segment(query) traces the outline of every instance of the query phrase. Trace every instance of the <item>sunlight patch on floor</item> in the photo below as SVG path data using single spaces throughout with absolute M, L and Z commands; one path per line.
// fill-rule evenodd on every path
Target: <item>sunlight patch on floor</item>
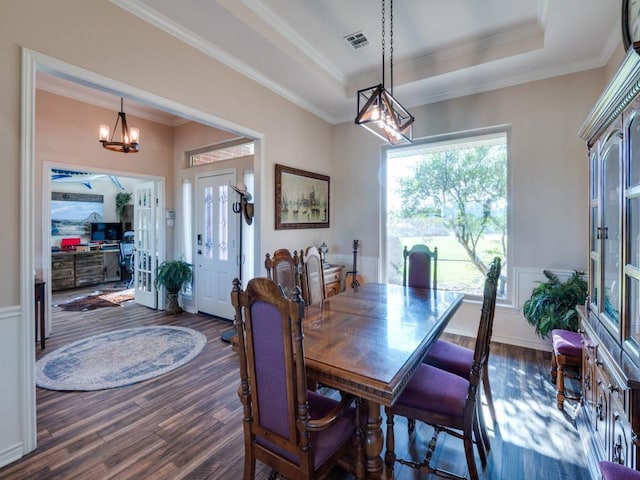
M 527 399 L 508 402 L 498 401 L 496 407 L 498 413 L 501 436 L 504 442 L 508 442 L 523 448 L 531 449 L 540 454 L 566 462 L 577 464 L 584 464 L 584 455 L 580 438 L 577 429 L 563 413 L 555 407 L 555 398 L 549 408 L 540 408 L 540 402 L 532 399 Z

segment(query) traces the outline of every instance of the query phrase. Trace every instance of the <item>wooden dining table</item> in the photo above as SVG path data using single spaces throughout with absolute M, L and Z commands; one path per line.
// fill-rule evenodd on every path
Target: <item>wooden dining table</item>
M 381 456 L 383 445 L 381 406 L 393 405 L 430 347 L 441 334 L 463 301 L 463 295 L 458 292 L 412 288 L 389 284 L 368 283 L 324 300 L 321 304 L 307 307 L 303 324 L 306 368 L 309 377 L 322 384 L 360 397 L 366 402 L 368 415 L 365 430 L 366 470 L 368 478 L 391 478 L 392 472 L 386 472 Z

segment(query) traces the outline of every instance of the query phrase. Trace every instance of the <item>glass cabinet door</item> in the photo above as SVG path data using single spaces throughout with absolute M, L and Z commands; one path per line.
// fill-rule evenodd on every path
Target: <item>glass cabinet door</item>
M 625 216 L 625 227 L 628 237 L 624 272 L 625 284 L 625 305 L 626 331 L 625 337 L 632 345 L 637 355 L 640 344 L 640 314 L 639 310 L 640 276 L 640 113 L 633 116 L 627 130 L 627 152 L 625 192 L 626 209 Z
M 621 231 L 621 166 L 621 136 L 619 131 L 615 131 L 608 139 L 603 146 L 601 154 L 602 168 L 602 190 L 600 200 L 601 212 L 602 216 L 599 231 L 601 251 L 601 271 L 602 301 L 601 305 L 602 317 L 614 336 L 619 336 L 620 318 L 619 314 L 620 306 L 620 273 Z
M 594 148 L 590 154 L 590 217 L 589 221 L 590 229 L 590 254 L 588 278 L 589 280 L 589 295 L 590 309 L 596 313 L 599 313 L 599 307 L 598 288 L 600 273 L 599 248 L 599 229 L 600 225 L 599 216 L 599 194 L 600 164 L 598 152 L 598 148 Z

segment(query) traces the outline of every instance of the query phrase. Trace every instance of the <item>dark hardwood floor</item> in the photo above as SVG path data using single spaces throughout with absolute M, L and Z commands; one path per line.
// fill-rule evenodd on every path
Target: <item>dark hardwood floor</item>
M 208 344 L 199 356 L 189 363 L 163 376 L 134 385 L 94 392 L 60 392 L 37 389 L 37 415 L 38 447 L 34 452 L 0 470 L 0 479 L 242 479 L 243 458 L 242 413 L 237 395 L 238 371 L 235 355 L 230 346 L 219 339 L 231 324 L 210 317 L 185 313 L 172 316 L 127 302 L 122 307 L 104 308 L 87 312 L 65 312 L 53 307 L 53 335 L 47 340 L 45 352 L 36 347 L 37 357 L 73 341 L 106 331 L 137 326 L 166 324 L 194 328 L 207 336 Z M 549 354 L 495 343 L 490 361 L 490 374 L 500 428 L 491 431 L 492 448 L 486 469 L 481 472 L 481 479 L 589 479 L 579 437 L 570 415 L 556 410 L 554 386 L 549 382 Z M 406 423 L 397 418 L 396 427 L 397 454 L 420 462 L 432 433 L 429 427 L 420 424 L 411 440 L 406 434 Z M 441 435 L 433 460 L 437 466 L 467 476 L 461 440 Z M 437 478 L 396 464 L 396 478 L 401 480 Z M 57 304 L 82 293 L 77 291 L 54 295 L 53 303 Z M 329 478 L 345 480 L 353 477 L 336 468 Z M 257 479 L 267 479 L 269 470 L 258 462 Z M 469 339 L 455 338 L 467 344 Z

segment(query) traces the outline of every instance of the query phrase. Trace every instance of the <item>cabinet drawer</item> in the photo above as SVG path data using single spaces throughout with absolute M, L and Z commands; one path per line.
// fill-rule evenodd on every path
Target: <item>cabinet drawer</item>
M 340 293 L 341 284 L 338 282 L 333 282 L 330 284 L 326 284 L 325 287 L 325 294 L 327 298 L 336 295 Z
M 325 278 L 325 283 L 331 283 L 336 282 L 340 283 L 342 279 L 342 270 L 338 270 L 340 271 L 328 272 L 330 273 L 325 273 L 324 280 Z
M 71 277 L 64 278 L 52 279 L 52 291 L 74 288 L 75 286 L 75 276 L 69 276 Z
M 103 268 L 102 263 L 98 265 L 76 265 L 75 273 L 76 277 L 83 276 L 96 276 L 94 275 L 102 276 L 103 272 Z
M 75 274 L 75 271 L 72 264 L 72 266 L 71 267 L 65 268 L 61 268 L 52 270 L 51 274 L 52 280 L 64 279 L 73 278 Z
M 88 253 L 86 254 L 76 254 L 75 264 L 77 269 L 80 265 L 81 266 L 97 265 L 102 266 L 103 262 L 103 253 Z
M 69 255 L 58 255 L 52 256 L 52 271 L 55 271 L 59 269 L 63 269 L 74 268 L 74 258 L 73 254 Z
M 324 272 L 325 294 L 327 298 L 340 293 L 342 286 L 342 281 L 344 269 L 344 266 L 340 265 L 331 265 L 325 268 Z
M 594 408 L 591 414 L 590 422 L 599 448 L 608 456 L 609 442 L 607 436 L 607 427 L 610 417 L 608 380 L 602 368 L 595 368 L 595 374 L 594 397 Z
M 75 281 L 75 286 L 77 287 L 101 283 L 103 282 L 103 275 L 100 270 L 100 273 L 91 275 L 76 276 Z
M 612 418 L 611 422 L 612 426 L 612 434 L 610 439 L 609 454 L 609 460 L 613 462 L 629 466 L 633 468 L 632 441 L 632 431 L 631 426 L 624 412 L 623 406 L 615 400 L 612 400 Z

